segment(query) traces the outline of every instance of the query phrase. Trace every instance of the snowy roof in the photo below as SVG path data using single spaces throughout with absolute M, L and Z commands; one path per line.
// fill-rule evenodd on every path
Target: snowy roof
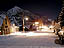
M 15 14 L 22 12 L 24 10 L 17 6 L 13 6 L 15 7 L 7 11 L 7 14 L 9 14 L 9 13 L 13 15 L 17 15 Z
M 0 14 L 0 18 L 5 19 L 6 17 L 6 15 L 4 14 Z
M 4 19 L 0 18 L 0 27 L 3 23 L 3 20 Z
M 4 14 L 0 14 L 0 27 L 2 25 L 3 21 L 6 17 L 6 15 Z

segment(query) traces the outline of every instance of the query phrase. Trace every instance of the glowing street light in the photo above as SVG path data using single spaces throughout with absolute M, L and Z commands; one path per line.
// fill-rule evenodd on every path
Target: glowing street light
M 23 16 L 23 33 L 24 31 L 24 27 L 25 29 L 24 24 L 24 19 L 27 20 L 28 20 L 27 16 L 25 19 Z
M 36 25 L 38 31 L 39 28 L 39 22 L 35 22 L 35 27 Z
M 26 17 L 25 20 L 28 20 L 28 17 Z
M 35 22 L 35 25 L 38 25 L 39 23 L 40 22 Z

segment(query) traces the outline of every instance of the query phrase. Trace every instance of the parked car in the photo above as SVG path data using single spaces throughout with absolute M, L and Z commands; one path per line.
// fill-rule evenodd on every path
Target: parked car
M 58 34 L 58 33 L 61 29 L 61 27 L 59 23 L 55 23 L 54 30 L 54 32 L 57 36 Z
M 58 35 L 59 39 L 57 39 L 56 38 L 55 43 L 59 44 L 57 43 L 62 44 L 64 44 L 64 26 L 61 30 L 61 31 L 58 32 Z
M 22 31 L 23 30 L 23 26 L 20 26 L 19 29 L 19 31 Z M 26 31 L 30 31 L 26 26 L 24 30 Z
M 55 36 L 56 35 L 58 35 L 58 31 L 59 33 L 61 29 L 54 29 Z

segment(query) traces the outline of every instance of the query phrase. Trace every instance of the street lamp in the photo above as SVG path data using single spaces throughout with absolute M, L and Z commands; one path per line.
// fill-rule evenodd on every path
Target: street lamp
M 35 22 L 36 25 L 40 23 L 39 22 Z
M 23 19 L 23 33 L 24 31 L 24 27 L 25 29 L 24 24 L 24 19 L 27 20 L 28 20 L 28 17 L 24 17 L 24 11 L 23 13 L 23 17 L 22 15 Z
M 28 17 L 25 17 L 26 22 L 28 19 Z
M 39 22 L 35 22 L 35 26 L 37 26 L 37 31 L 39 28 Z
M 38 26 L 39 22 L 35 22 L 35 26 Z

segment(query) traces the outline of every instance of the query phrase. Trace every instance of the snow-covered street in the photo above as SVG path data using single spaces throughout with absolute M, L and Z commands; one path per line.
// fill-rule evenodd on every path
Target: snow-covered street
M 55 44 L 54 40 L 59 37 L 55 36 L 57 35 L 54 35 L 54 33 L 48 33 L 48 35 L 43 35 L 43 32 L 41 36 L 32 36 L 18 35 L 10 35 L 0 36 L 0 48 L 64 48 L 64 45 Z M 50 35 L 49 36 L 49 34 L 50 34 Z

